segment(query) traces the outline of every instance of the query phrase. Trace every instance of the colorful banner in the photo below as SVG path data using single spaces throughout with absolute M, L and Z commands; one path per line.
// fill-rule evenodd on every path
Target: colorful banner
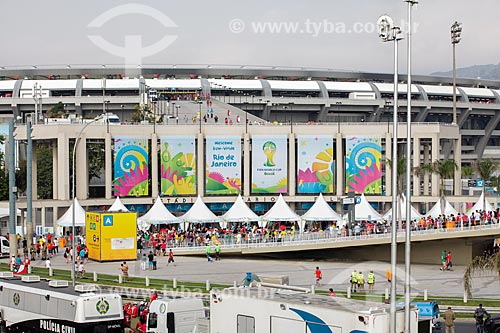
M 381 158 L 382 156 L 381 137 L 359 136 L 348 136 L 346 139 L 346 190 L 350 192 L 370 194 L 382 194 L 382 171 Z
M 288 156 L 287 135 L 268 136 L 252 136 L 252 187 L 251 194 L 274 193 L 287 193 L 288 189 Z
M 196 195 L 196 148 L 194 136 L 178 136 L 176 137 L 161 137 L 161 157 L 160 161 L 161 167 L 161 195 L 171 196 L 180 195 Z
M 207 195 L 218 195 L 237 194 L 241 192 L 241 137 L 237 136 L 206 136 L 206 185 L 205 190 Z
M 115 137 L 114 142 L 114 196 L 148 196 L 149 178 L 149 147 L 147 137 L 136 137 L 124 136 L 122 137 Z
M 329 135 L 320 136 L 306 135 L 298 136 L 298 144 L 297 151 L 298 161 L 297 184 L 297 193 L 303 194 L 308 193 L 312 194 L 323 193 L 334 193 L 335 158 L 333 144 L 333 136 Z

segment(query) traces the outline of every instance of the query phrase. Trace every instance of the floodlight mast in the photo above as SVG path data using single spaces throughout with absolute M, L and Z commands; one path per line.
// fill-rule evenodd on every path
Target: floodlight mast
M 393 130 L 392 161 L 391 171 L 392 173 L 392 214 L 391 237 L 391 274 L 390 313 L 390 332 L 396 332 L 396 299 L 397 295 L 396 290 L 396 275 L 397 253 L 397 227 L 398 223 L 397 198 L 397 160 L 398 122 L 398 89 L 399 85 L 398 70 L 398 42 L 402 39 L 400 27 L 396 27 L 391 17 L 387 15 L 383 15 L 377 20 L 379 36 L 383 42 L 394 42 L 394 85 L 393 108 Z

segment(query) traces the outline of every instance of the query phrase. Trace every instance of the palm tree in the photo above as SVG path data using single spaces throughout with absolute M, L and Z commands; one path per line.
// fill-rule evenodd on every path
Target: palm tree
M 403 196 L 403 177 L 405 176 L 406 172 L 406 158 L 402 158 L 397 160 L 397 184 L 398 204 L 397 211 L 399 224 L 398 225 L 398 229 L 402 229 L 401 207 L 401 203 Z M 386 159 L 386 164 L 391 170 L 392 168 L 392 160 L 390 159 Z M 393 207 L 393 211 L 394 213 L 394 209 Z M 393 219 L 394 221 L 394 216 Z
M 440 178 L 440 198 L 441 214 L 444 215 L 445 207 L 444 180 L 447 179 L 453 178 L 455 171 L 458 167 L 454 160 L 445 160 L 443 161 L 437 160 L 425 167 L 433 172 L 431 173 L 437 174 Z
M 500 281 L 500 253 L 495 253 L 497 254 L 486 256 L 478 256 L 473 259 L 469 264 L 466 269 L 464 273 L 464 289 L 467 294 L 469 298 L 472 297 L 472 291 L 471 293 L 472 285 L 472 280 L 474 273 L 478 272 L 482 273 L 483 272 L 490 271 L 498 274 L 499 279 Z
M 474 166 L 476 170 L 481 178 L 485 183 L 492 180 L 494 176 L 493 175 L 495 171 L 497 171 L 499 164 L 498 162 L 495 162 L 488 158 L 488 159 L 481 160 L 475 163 Z M 483 187 L 483 209 L 486 210 L 486 194 L 485 187 Z
M 467 165 L 462 165 L 461 170 L 461 174 L 462 178 L 468 179 L 472 177 L 474 173 L 474 169 L 471 166 Z

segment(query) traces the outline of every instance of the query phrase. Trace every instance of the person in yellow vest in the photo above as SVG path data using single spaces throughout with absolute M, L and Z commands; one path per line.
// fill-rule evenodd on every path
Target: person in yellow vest
M 360 291 L 364 291 L 365 278 L 363 273 L 360 271 L 357 276 L 358 290 Z
M 351 288 L 351 292 L 356 292 L 357 288 L 357 279 L 358 275 L 356 270 L 354 270 L 351 274 L 351 280 L 350 278 Z
M 370 271 L 367 276 L 367 281 L 369 289 L 369 292 L 373 292 L 374 288 L 375 280 L 375 276 L 373 272 L 374 271 Z

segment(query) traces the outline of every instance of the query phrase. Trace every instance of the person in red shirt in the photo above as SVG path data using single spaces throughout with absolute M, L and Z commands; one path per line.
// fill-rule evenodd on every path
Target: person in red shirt
M 321 284 L 322 277 L 322 273 L 320 269 L 318 268 L 320 267 L 316 267 L 315 275 L 316 279 L 316 286 L 320 286 Z
M 334 292 L 332 288 L 330 288 L 329 291 L 328 296 L 332 297 L 336 297 L 336 293 Z
M 141 317 L 141 319 L 137 322 L 136 327 L 136 332 L 143 333 L 147 332 L 146 331 L 146 321 L 145 319 Z

